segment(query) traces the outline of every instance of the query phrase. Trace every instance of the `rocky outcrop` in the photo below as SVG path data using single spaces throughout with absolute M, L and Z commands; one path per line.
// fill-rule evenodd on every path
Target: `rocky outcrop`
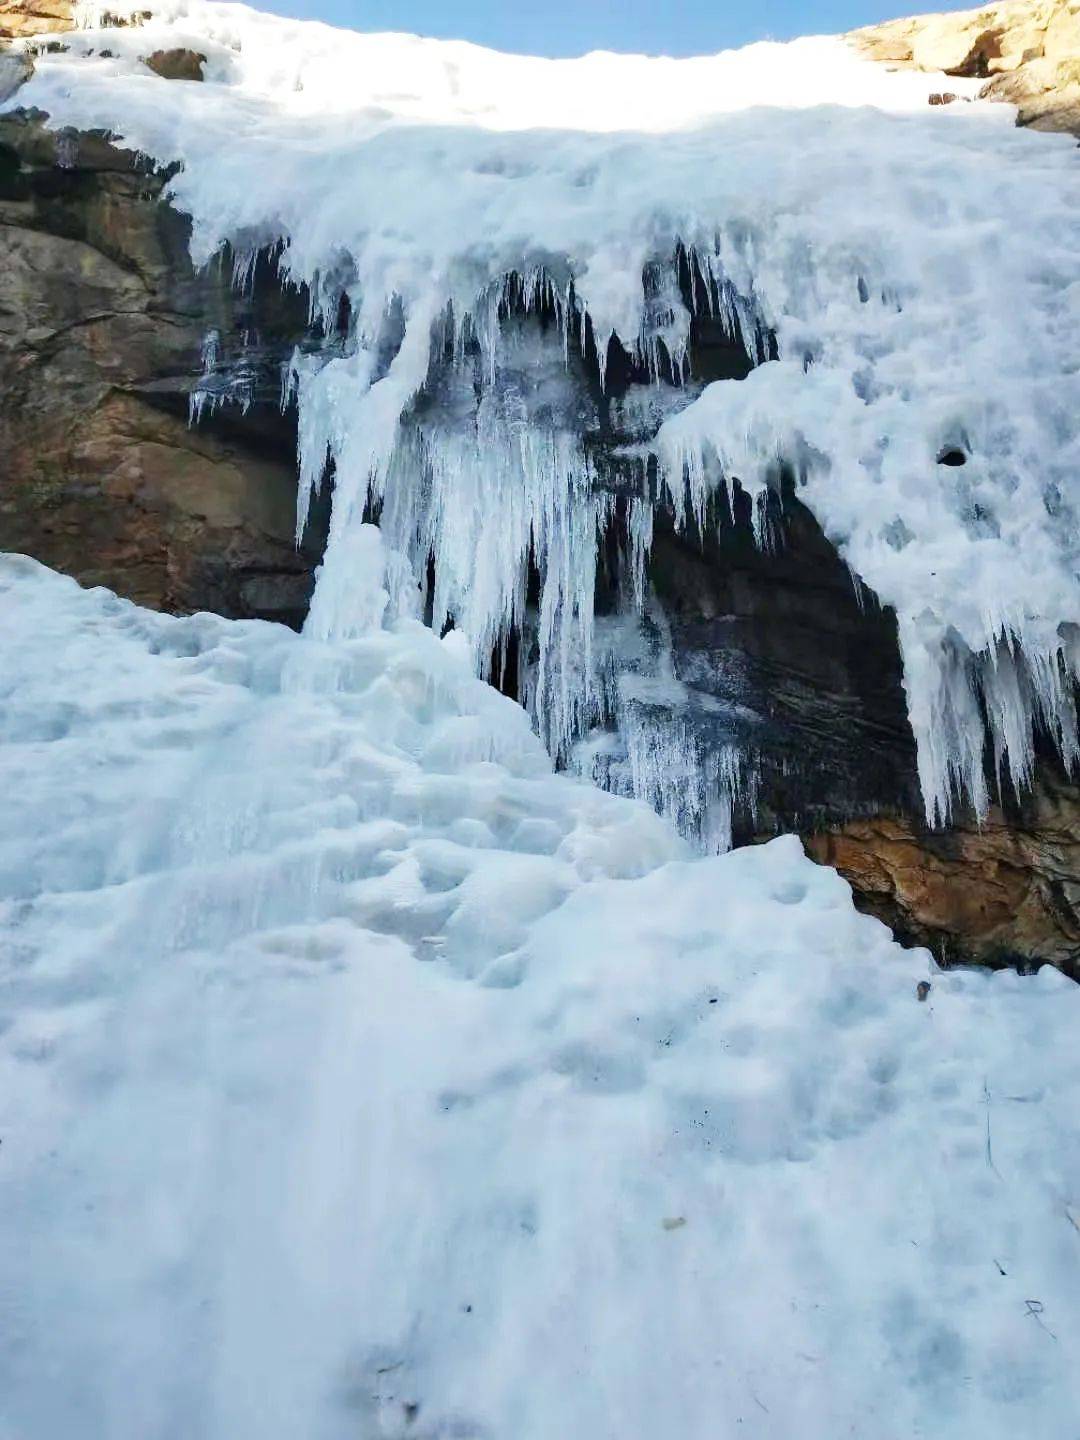
M 236 293 L 228 261 L 196 275 L 187 256 L 187 221 L 158 200 L 164 179 L 137 170 L 131 157 L 97 136 L 53 134 L 30 116 L 0 117 L 0 314 L 0 450 L 6 460 L 0 496 L 0 549 L 23 551 L 88 583 L 102 583 L 149 606 L 178 610 L 209 608 L 234 616 L 266 616 L 298 623 L 304 614 L 319 549 L 318 534 L 298 553 L 293 541 L 295 498 L 294 434 L 277 414 L 278 354 L 306 331 L 306 301 L 275 286 L 260 287 L 257 296 Z M 251 379 L 272 391 L 274 403 L 220 416 L 212 426 L 188 427 L 188 401 L 208 331 Z
M 928 832 L 910 819 L 891 817 L 854 821 L 836 831 L 806 836 L 807 851 L 816 859 L 836 867 L 852 885 L 858 907 L 885 921 L 902 941 L 927 945 L 943 965 L 974 962 L 1002 966 L 1049 962 L 1080 981 L 1080 790 L 1044 766 L 1036 788 L 1017 815 L 1007 817 L 996 808 L 981 827 L 959 825 L 942 832 Z
M 74 24 L 74 0 L 5 0 L 0 7 L 0 38 L 21 39 L 71 29 Z
M 952 14 L 934 14 L 892 21 L 853 32 L 850 39 L 867 57 L 890 65 L 987 80 L 979 95 L 1017 105 L 1017 123 L 1037 129 L 1068 132 L 1080 137 L 1080 0 L 1008 0 L 1004 3 Z

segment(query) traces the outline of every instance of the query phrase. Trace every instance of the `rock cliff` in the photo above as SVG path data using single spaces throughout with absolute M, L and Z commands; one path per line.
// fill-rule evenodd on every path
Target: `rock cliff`
M 147 605 L 176 610 L 207 608 L 235 615 L 259 615 L 298 623 L 305 610 L 318 547 L 297 551 L 293 542 L 295 481 L 292 432 L 268 404 L 249 418 L 233 411 L 212 427 L 188 427 L 188 399 L 207 335 L 213 332 L 255 376 L 269 349 L 303 334 L 307 316 L 303 301 L 277 287 L 259 286 L 258 298 L 235 291 L 228 263 L 195 274 L 187 257 L 187 221 L 157 200 L 164 180 L 139 170 L 131 154 L 113 148 L 102 136 L 53 134 L 30 115 L 16 114 L 0 118 L 0 435 L 6 473 L 0 496 L 0 546 L 29 553 L 87 583 L 103 583 Z M 276 402 L 277 363 L 270 365 Z

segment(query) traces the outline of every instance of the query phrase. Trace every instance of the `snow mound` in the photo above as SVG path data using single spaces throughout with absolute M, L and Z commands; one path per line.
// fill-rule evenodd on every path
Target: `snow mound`
M 927 816 L 944 821 L 958 796 L 985 812 L 984 726 L 999 776 L 1021 791 L 1031 777 L 1036 730 L 1046 730 L 1070 766 L 1078 757 L 1075 706 L 1080 606 L 1075 478 L 1080 452 L 1080 178 L 1071 141 L 1013 130 L 1007 107 L 977 103 L 927 107 L 942 77 L 885 71 L 835 39 L 817 38 L 682 61 L 596 53 L 574 61 L 537 60 L 405 35 L 360 35 L 261 15 L 242 6 L 170 0 L 144 25 L 67 36 L 65 54 L 45 55 L 13 103 L 38 105 L 56 126 L 102 127 L 161 164 L 181 164 L 169 194 L 193 218 L 192 257 L 202 264 L 230 241 L 244 269 L 257 247 L 275 246 L 284 278 L 307 284 L 329 327 L 344 294 L 352 307 L 348 355 L 299 360 L 290 385 L 300 407 L 302 517 L 329 457 L 336 463 L 333 529 L 313 621 L 321 636 L 351 633 L 349 536 L 371 497 L 386 505 L 398 582 L 414 593 L 434 552 L 442 606 L 468 633 L 481 669 L 518 614 L 530 552 L 545 575 L 544 678 L 534 708 L 561 756 L 595 713 L 590 654 L 571 678 L 564 663 L 590 625 L 597 527 L 607 519 L 579 433 L 512 412 L 491 429 L 477 418 L 472 443 L 429 430 L 419 447 L 411 410 L 432 369 L 432 328 L 459 365 L 468 343 L 481 346 L 489 388 L 500 372 L 500 306 L 509 274 L 555 307 L 566 335 L 595 336 L 602 375 L 612 340 L 685 376 L 690 311 L 674 289 L 658 308 L 643 292 L 644 267 L 689 254 L 695 305 L 721 309 L 758 363 L 762 328 L 774 334 L 780 361 L 759 364 L 749 384 L 728 380 L 683 393 L 687 405 L 642 452 L 641 505 L 649 509 L 666 487 L 691 515 L 707 495 L 736 478 L 753 494 L 777 484 L 780 460 L 795 466 L 806 499 L 855 572 L 897 611 Z M 160 81 L 139 57 L 179 45 L 207 54 L 206 85 Z M 383 364 L 389 316 L 405 337 L 388 372 Z M 450 523 L 447 484 L 466 489 Z M 970 100 L 979 82 L 947 81 Z
M 1057 974 L 940 973 L 853 909 L 846 885 L 787 838 L 719 858 L 693 858 L 649 808 L 554 774 L 522 711 L 471 676 L 466 645 L 407 620 L 375 628 L 386 607 L 376 532 L 355 538 L 367 575 L 368 633 L 328 645 L 265 623 L 157 616 L 13 556 L 0 560 L 0 786 L 6 813 L 0 839 L 0 1261 L 6 1294 L 0 1340 L 0 1433 L 108 1440 L 448 1437 L 490 1440 L 843 1435 L 1069 1439 L 1080 1401 L 1070 1342 L 1080 1322 L 1079 990 Z

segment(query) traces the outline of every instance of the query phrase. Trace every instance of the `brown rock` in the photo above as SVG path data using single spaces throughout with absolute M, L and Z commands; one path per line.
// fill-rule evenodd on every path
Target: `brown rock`
M 149 69 L 163 78 L 170 80 L 203 81 L 203 68 L 207 57 L 203 54 L 187 49 L 172 49 L 155 51 L 143 61 Z
M 0 37 L 11 39 L 32 37 L 43 34 L 65 31 L 74 28 L 74 0 L 0 0 Z
M 1043 56 L 1013 72 L 996 76 L 980 92 L 980 97 L 1001 100 L 1018 106 L 1017 123 L 1035 129 L 1080 134 L 1080 60 L 1053 62 Z
M 298 552 L 293 541 L 295 493 L 294 439 L 271 404 L 244 420 L 224 413 L 214 425 L 188 428 L 186 395 L 200 371 L 204 332 L 213 325 L 227 343 L 245 327 L 281 325 L 293 340 L 305 330 L 305 302 L 268 286 L 269 304 L 292 307 L 278 318 L 270 309 L 257 314 L 231 289 L 229 269 L 215 266 L 196 276 L 187 257 L 187 221 L 157 201 L 163 181 L 135 170 L 132 156 L 95 135 L 57 135 L 15 113 L 0 118 L 0 304 L 0 453 L 5 457 L 0 502 L 0 549 L 26 553 L 87 583 L 100 583 L 149 606 L 176 610 L 213 609 L 228 615 L 259 615 L 298 623 L 305 611 L 319 544 Z
M 931 833 L 909 820 L 885 818 L 854 821 L 831 832 L 805 837 L 810 857 L 834 866 L 851 883 L 857 907 L 885 921 L 904 942 L 927 945 L 943 964 L 964 962 L 996 965 L 1049 963 L 1080 980 L 1080 788 L 1044 775 L 1020 819 L 1011 822 L 995 810 L 981 828 L 961 827 Z
M 891 65 L 989 80 L 980 96 L 1017 105 L 1017 124 L 1039 129 L 1064 131 L 1080 135 L 1080 0 L 1009 0 L 1005 3 L 953 14 L 919 16 L 851 32 L 850 41 L 871 59 Z

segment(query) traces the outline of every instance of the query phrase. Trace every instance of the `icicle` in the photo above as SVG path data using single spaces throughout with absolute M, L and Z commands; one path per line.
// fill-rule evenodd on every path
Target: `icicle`
M 654 507 L 647 498 L 634 496 L 629 500 L 627 516 L 627 528 L 630 544 L 630 565 L 635 606 L 639 612 L 644 611 L 646 590 L 646 563 L 653 543 Z
M 233 288 L 242 294 L 249 294 L 253 292 L 255 274 L 260 252 L 258 247 L 236 249 L 233 254 L 232 283 Z
M 359 349 L 353 356 L 327 362 L 318 373 L 314 406 L 300 390 L 300 429 L 312 432 L 301 441 L 304 457 L 300 483 L 316 489 L 327 454 L 335 461 L 335 488 L 329 538 L 318 583 L 304 629 L 321 640 L 358 634 L 351 594 L 350 531 L 362 522 L 368 498 L 383 499 L 401 419 L 426 379 L 430 363 L 432 327 L 442 307 L 432 290 L 409 314 L 402 343 L 386 374 L 372 384 L 375 357 Z M 404 567 L 392 564 L 391 609 L 407 612 L 421 587 L 417 576 L 412 596 Z

